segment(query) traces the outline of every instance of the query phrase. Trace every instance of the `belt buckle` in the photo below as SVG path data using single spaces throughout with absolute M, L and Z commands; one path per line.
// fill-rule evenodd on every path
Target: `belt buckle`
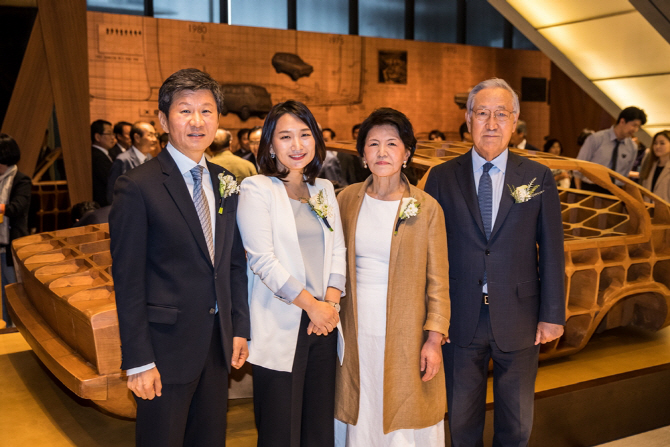
M 489 305 L 489 295 L 487 294 L 483 294 L 483 302 L 485 305 Z

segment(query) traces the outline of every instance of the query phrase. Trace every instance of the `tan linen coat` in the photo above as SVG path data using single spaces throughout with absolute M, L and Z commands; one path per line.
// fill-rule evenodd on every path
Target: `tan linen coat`
M 435 199 L 417 188 L 410 185 L 404 196 L 417 198 L 421 205 L 419 214 L 402 222 L 396 235 L 392 237 L 389 272 L 384 370 L 384 387 L 383 410 L 383 430 L 385 434 L 400 429 L 418 429 L 431 426 L 444 419 L 446 404 L 445 376 L 443 366 L 434 378 L 425 383 L 421 381 L 420 364 L 420 352 L 430 330 L 448 335 L 450 310 L 446 229 L 443 211 Z M 347 295 L 341 300 L 341 319 L 346 347 L 343 364 L 337 366 L 335 416 L 339 420 L 354 426 L 358 421 L 360 392 L 359 357 L 357 340 L 358 326 L 357 310 L 355 233 L 360 210 L 367 187 L 373 180 L 370 176 L 366 182 L 350 185 L 338 195 L 347 252 Z

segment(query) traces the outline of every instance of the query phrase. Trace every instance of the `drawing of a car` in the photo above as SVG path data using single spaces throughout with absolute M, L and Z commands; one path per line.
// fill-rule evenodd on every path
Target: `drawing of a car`
M 300 77 L 307 77 L 314 71 L 313 66 L 305 63 L 298 55 L 290 53 L 276 53 L 273 57 L 272 64 L 277 73 L 284 73 L 290 76 L 293 81 L 297 81 Z

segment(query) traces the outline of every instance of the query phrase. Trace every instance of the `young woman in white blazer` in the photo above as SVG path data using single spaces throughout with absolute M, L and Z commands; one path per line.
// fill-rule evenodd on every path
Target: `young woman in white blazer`
M 261 175 L 246 178 L 241 185 L 237 217 L 249 264 L 249 298 L 251 325 L 250 356 L 248 361 L 252 364 L 255 420 L 258 431 L 258 446 L 333 446 L 333 428 L 335 375 L 339 318 L 339 302 L 345 291 L 346 253 L 338 206 L 332 184 L 328 180 L 317 178 L 325 155 L 325 145 L 317 124 L 309 109 L 300 102 L 290 100 L 273 106 L 265 121 L 257 156 Z
M 653 138 L 651 148 L 643 161 L 640 173 L 640 182 L 642 186 L 648 189 L 666 201 L 670 201 L 670 130 L 659 131 Z

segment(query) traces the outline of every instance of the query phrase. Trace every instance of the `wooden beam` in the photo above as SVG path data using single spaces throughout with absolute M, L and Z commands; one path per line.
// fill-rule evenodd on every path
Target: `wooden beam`
M 86 1 L 82 0 L 38 0 L 38 8 L 44 39 L 44 43 L 58 121 L 71 204 L 92 199 L 92 190 L 90 124 L 89 92 Z
M 17 142 L 21 151 L 21 159 L 18 164 L 19 170 L 32 177 L 49 119 L 53 109 L 53 97 L 50 78 L 47 64 L 39 12 L 38 12 L 7 111 L 2 127 L 2 132 L 11 135 Z

